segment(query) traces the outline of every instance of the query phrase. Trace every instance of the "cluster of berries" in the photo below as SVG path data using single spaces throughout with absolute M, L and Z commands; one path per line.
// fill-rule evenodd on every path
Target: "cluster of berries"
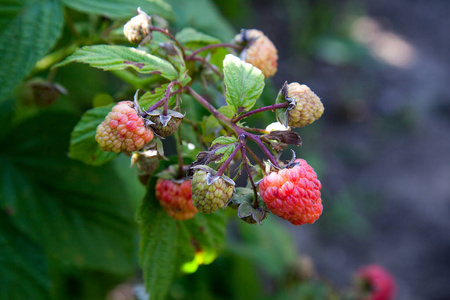
M 264 218 L 268 210 L 295 225 L 313 223 L 319 218 L 323 209 L 320 190 L 321 184 L 311 166 L 305 160 L 299 159 L 282 168 L 274 168 L 259 182 L 259 198 L 262 202 L 255 198 L 254 210 L 241 208 L 238 214 L 250 223 L 260 222 L 260 219 L 252 219 L 253 213 L 259 212 L 260 218 Z M 147 171 L 155 168 L 145 168 L 144 162 L 151 161 L 153 166 L 154 157 L 148 158 L 139 151 L 149 144 L 155 136 L 163 138 L 173 134 L 185 116 L 178 112 L 166 109 L 164 113 L 158 110 L 142 112 L 136 100 L 118 102 L 97 129 L 96 140 L 102 150 L 116 152 L 134 152 L 133 157 L 140 169 Z M 230 203 L 235 191 L 235 183 L 229 178 L 216 172 L 205 164 L 199 164 L 192 167 L 191 174 L 192 180 L 187 178 L 159 179 L 156 185 L 156 196 L 167 213 L 177 221 L 192 218 L 197 212 L 212 213 Z M 301 127 L 311 124 L 323 114 L 323 106 L 319 98 L 306 86 L 295 82 L 283 86 L 277 98 L 277 103 L 285 103 L 279 111 L 279 121 L 286 127 Z M 234 38 L 233 43 L 241 49 L 240 55 L 242 59 L 260 69 L 266 78 L 274 75 L 277 70 L 277 49 L 267 36 L 258 29 L 243 30 Z M 139 9 L 139 14 L 128 22 L 124 27 L 124 33 L 131 43 L 140 43 L 146 38 L 151 36 L 151 18 Z M 144 172 L 147 177 L 149 172 Z M 261 207 L 258 202 L 263 203 Z

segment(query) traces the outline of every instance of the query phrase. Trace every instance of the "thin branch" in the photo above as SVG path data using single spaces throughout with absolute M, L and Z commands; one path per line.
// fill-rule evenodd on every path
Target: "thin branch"
M 149 107 L 146 112 L 143 113 L 145 114 L 149 113 L 152 111 L 157 108 L 161 106 L 166 102 L 163 101 L 167 101 L 168 103 L 168 99 L 174 95 L 178 94 L 184 91 L 186 89 L 182 88 L 181 88 L 169 94 L 168 95 L 167 91 L 170 91 L 171 85 L 170 87 L 170 83 L 168 87 L 166 90 L 166 95 L 160 100 L 153 105 Z M 179 84 L 178 82 L 175 83 Z
M 242 119 L 254 114 L 265 111 L 271 110 L 275 110 L 281 108 L 287 108 L 289 105 L 288 101 L 284 103 L 281 103 L 263 107 L 250 111 L 235 118 L 231 121 L 235 123 Z
M 236 147 L 232 153 L 227 159 L 221 166 L 217 171 L 216 176 L 222 176 L 224 173 L 226 169 L 232 160 L 235 156 L 238 151 L 245 145 L 244 143 L 240 142 L 238 146 Z
M 239 51 L 243 49 L 243 47 L 241 46 L 236 45 L 232 44 L 227 44 L 222 43 L 218 44 L 214 44 L 203 47 L 196 50 L 186 57 L 186 60 L 190 60 L 199 53 L 204 51 L 216 48 L 232 48 Z
M 175 139 L 176 147 L 178 158 L 178 163 L 179 167 L 178 172 L 178 179 L 180 179 L 184 177 L 183 170 L 183 164 L 182 147 L 181 128 L 181 126 L 180 125 L 174 135 Z
M 171 34 L 169 32 L 166 28 L 166 30 L 155 27 L 150 27 L 149 30 L 152 31 L 157 31 L 162 33 L 174 41 L 177 45 L 180 50 L 181 50 L 183 58 L 187 57 L 186 56 L 184 49 L 177 39 Z
M 257 208 L 258 202 L 257 204 L 258 195 L 257 188 L 253 180 L 253 179 L 248 163 L 248 159 L 246 155 L 246 147 L 243 147 L 241 150 L 242 155 L 243 159 L 242 163 L 243 163 L 245 167 L 250 181 L 253 188 L 254 194 L 253 208 Z
M 261 161 L 247 145 L 246 146 L 245 145 L 246 149 L 246 150 L 252 157 L 260 167 L 263 172 L 265 172 L 265 167 L 263 163 Z
M 221 74 L 217 67 L 207 61 L 205 58 L 201 57 L 193 57 L 194 58 L 188 60 L 191 60 L 196 61 L 200 61 L 204 63 L 206 65 L 222 79 L 223 79 L 224 76 Z M 187 60 L 189 59 L 185 59 Z

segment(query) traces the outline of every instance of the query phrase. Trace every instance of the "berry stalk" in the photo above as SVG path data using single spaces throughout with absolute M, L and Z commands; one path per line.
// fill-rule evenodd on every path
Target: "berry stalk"
M 233 123 L 236 123 L 240 120 L 254 114 L 265 111 L 274 110 L 282 108 L 287 108 L 289 105 L 288 101 L 284 103 L 275 104 L 268 106 L 262 107 L 248 112 L 241 115 L 237 117 L 232 120 Z
M 145 112 L 143 113 L 149 113 L 162 105 L 166 103 L 164 102 L 165 100 L 168 104 L 169 99 L 174 95 L 178 94 L 184 91 L 184 88 L 180 88 L 177 90 L 171 93 L 170 92 L 170 88 L 173 86 L 172 83 L 177 83 L 175 84 L 182 85 L 178 82 L 171 82 L 168 86 L 166 90 L 166 95 L 160 100 L 153 105 L 149 107 L 149 109 Z M 166 111 L 166 116 L 167 114 L 167 109 Z
M 248 164 L 248 160 L 246 154 L 246 147 L 243 147 L 241 150 L 242 155 L 243 159 L 242 162 L 244 165 L 246 169 L 248 177 L 251 183 L 254 193 L 254 200 L 252 204 L 253 208 L 257 208 L 258 202 L 257 204 L 258 196 L 257 188 L 254 182 L 253 178 L 251 174 L 250 168 Z
M 194 58 L 197 54 L 210 49 L 219 48 L 232 48 L 239 51 L 243 49 L 243 47 L 241 46 L 236 45 L 232 44 L 218 43 L 220 44 L 214 44 L 210 45 L 200 48 L 193 52 L 188 56 L 187 55 L 186 60 L 193 60 Z
M 222 114 L 212 105 L 205 99 L 193 90 L 191 87 L 187 86 L 188 93 L 202 105 L 208 110 L 220 121 L 230 128 L 240 137 L 248 138 L 255 142 L 259 146 L 269 159 L 273 165 L 279 168 L 279 164 L 270 152 L 265 146 L 258 135 L 255 135 L 247 132 L 242 128 L 233 123 L 231 119 L 228 118 Z
M 179 49 L 181 50 L 183 58 L 187 57 L 186 56 L 184 49 L 177 39 L 171 34 L 170 33 L 167 29 L 162 29 L 155 27 L 152 26 L 148 28 L 150 32 L 155 31 L 157 31 L 162 33 L 174 41 Z
M 223 79 L 224 76 L 223 75 L 217 68 L 217 67 L 210 63 L 205 59 L 202 57 L 194 57 L 190 60 L 195 61 L 200 61 L 204 63 L 206 65 L 217 75 L 221 78 Z
M 226 169 L 232 160 L 239 150 L 241 150 L 245 144 L 245 143 L 241 141 L 237 147 L 236 147 L 232 153 L 222 165 L 218 170 L 216 175 L 218 176 L 222 176 L 224 173 Z M 244 140 L 245 142 L 245 137 Z

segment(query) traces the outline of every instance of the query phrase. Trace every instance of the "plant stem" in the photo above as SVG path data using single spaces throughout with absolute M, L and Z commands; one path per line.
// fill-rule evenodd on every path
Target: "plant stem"
M 195 99 L 203 106 L 214 115 L 214 117 L 232 129 L 239 135 L 245 132 L 236 125 L 232 123 L 231 124 L 231 120 L 218 111 L 218 110 L 205 99 L 197 93 L 189 86 L 187 86 L 187 90 L 190 95 Z M 238 131 L 234 130 L 237 129 Z
M 210 63 L 205 59 L 202 57 L 193 57 L 193 58 L 189 60 L 198 61 L 200 61 L 204 63 L 206 65 L 221 78 L 223 79 L 224 76 L 223 76 L 217 68 L 217 67 Z M 187 58 L 186 60 L 188 60 Z
M 201 52 L 211 49 L 218 48 L 232 48 L 239 51 L 243 49 L 243 47 L 238 45 L 230 44 L 218 43 L 220 44 L 214 44 L 203 47 L 196 50 L 186 57 L 186 60 L 190 60 L 196 55 Z
M 179 167 L 178 174 L 178 179 L 180 179 L 184 177 L 183 174 L 183 165 L 182 146 L 181 131 L 181 127 L 180 125 L 174 135 L 175 138 L 176 148 L 178 156 L 178 163 Z
M 155 27 L 149 27 L 150 31 L 157 31 L 162 33 L 174 41 L 177 45 L 180 50 L 181 50 L 183 58 L 185 58 L 186 57 L 184 49 L 177 39 L 171 34 L 169 32 L 166 28 L 166 30 Z
M 275 104 L 268 106 L 262 107 L 248 112 L 237 117 L 231 121 L 235 123 L 244 118 L 257 113 L 270 110 L 275 110 L 281 108 L 287 108 L 289 105 L 288 101 L 284 103 Z
M 266 155 L 273 165 L 279 168 L 279 165 L 276 160 L 270 152 L 265 146 L 258 135 L 252 134 L 247 132 L 242 128 L 231 122 L 231 120 L 222 114 L 204 98 L 194 91 L 190 86 L 186 86 L 188 93 L 202 105 L 216 117 L 216 118 L 234 131 L 238 137 L 243 138 L 241 137 L 248 138 L 257 143 L 257 144 L 262 150 Z
M 254 194 L 254 198 L 253 205 L 252 203 L 253 208 L 257 208 L 258 203 L 257 202 L 258 196 L 257 189 L 252 177 L 250 169 L 248 164 L 248 160 L 246 154 L 246 147 L 243 147 L 241 150 L 242 155 L 243 159 L 242 163 L 243 163 L 245 167 L 250 181 L 253 188 Z
M 169 94 L 167 98 L 167 94 L 166 92 L 166 96 L 165 96 L 160 100 L 153 105 L 149 107 L 145 113 L 144 111 L 144 114 L 149 113 L 155 109 L 159 107 L 164 104 L 164 101 L 166 101 L 166 97 L 168 102 L 168 100 L 169 98 L 176 94 L 178 94 L 184 91 L 185 89 L 183 88 L 181 88 Z
M 170 82 L 166 89 L 165 101 L 164 104 L 163 115 L 166 116 L 167 116 L 168 108 L 168 104 L 170 97 L 170 91 L 173 85 L 178 84 L 176 85 L 180 85 L 180 83 L 176 81 L 171 81 L 173 82 Z
M 272 164 L 278 168 L 280 168 L 279 164 L 278 163 L 274 157 L 270 152 L 265 146 L 258 135 L 251 134 L 247 133 L 247 137 L 255 142 L 259 146 L 269 159 L 270 160 Z
M 232 153 L 227 159 L 221 166 L 217 171 L 216 176 L 222 176 L 224 173 L 226 169 L 236 154 L 236 153 L 246 144 L 242 142 L 239 142 L 239 144 L 234 150 Z
M 265 167 L 263 163 L 261 161 L 247 145 L 246 146 L 246 151 L 249 152 L 249 153 L 256 162 L 260 167 L 263 172 L 265 173 Z

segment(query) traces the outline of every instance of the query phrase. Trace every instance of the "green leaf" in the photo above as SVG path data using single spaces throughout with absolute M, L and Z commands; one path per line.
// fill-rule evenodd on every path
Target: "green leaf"
M 8 209 L 11 213 L 11 219 L 14 225 L 44 249 L 47 255 L 65 262 L 66 264 L 118 273 L 128 272 L 134 268 L 134 259 L 136 227 L 134 217 L 137 201 L 142 196 L 142 188 L 137 179 L 136 173 L 129 168 L 129 160 L 125 158 L 116 160 L 111 164 L 100 167 L 90 167 L 67 157 L 68 142 L 71 131 L 77 120 L 67 113 L 48 112 L 18 124 L 0 142 L 3 146 L 0 151 L 0 164 L 2 168 L 0 175 L 0 207 Z
M 165 95 L 168 84 L 164 84 L 159 87 L 156 88 L 152 91 L 147 92 L 142 95 L 139 99 L 139 105 L 140 105 L 142 109 L 147 110 L 150 106 L 154 104 L 158 101 L 162 99 Z
M 175 37 L 182 45 L 195 43 L 207 45 L 211 44 L 220 43 L 219 39 L 200 32 L 192 28 L 184 28 L 184 29 L 177 33 Z
M 235 31 L 231 25 L 224 19 L 215 5 L 212 0 L 198 0 L 194 1 L 178 0 L 169 0 L 166 2 L 170 3 L 174 10 L 176 17 L 174 27 L 180 30 L 187 27 L 192 27 L 211 36 L 217 36 L 220 40 L 227 41 L 231 40 L 235 34 Z
M 225 238 L 226 218 L 225 211 L 219 211 L 212 214 L 205 214 L 199 213 L 192 219 L 181 222 L 178 223 L 182 224 L 186 228 L 190 235 L 191 239 L 193 238 L 198 244 L 202 250 L 209 250 L 220 251 L 224 246 L 225 242 Z
M 250 226 L 243 222 L 238 222 L 238 229 L 243 242 L 239 243 L 227 243 L 234 254 L 251 259 L 260 267 L 264 269 L 269 275 L 276 277 L 282 276 L 287 268 L 292 265 L 297 256 L 297 252 L 292 238 L 279 223 L 275 221 L 269 216 L 264 222 L 263 226 Z
M 240 112 L 244 110 L 248 111 L 252 108 L 263 91 L 264 85 L 264 76 L 259 69 L 248 63 L 244 62 L 234 55 L 228 54 L 223 62 L 224 79 L 226 87 L 226 103 L 232 108 L 234 112 Z
M 13 226 L 9 217 L 4 211 L 0 210 L 0 279 L 0 299 L 16 300 L 29 299 L 43 300 L 50 299 L 50 280 L 47 269 L 46 257 L 41 248 L 27 238 Z
M 92 46 L 85 46 L 77 50 L 62 62 L 55 66 L 62 66 L 72 62 L 77 62 L 89 64 L 90 66 L 106 70 L 121 70 L 129 67 L 141 73 L 153 73 L 158 74 L 170 80 L 177 78 L 178 74 L 175 68 L 167 61 L 158 57 L 136 49 L 124 46 L 110 45 L 96 45 Z
M 237 138 L 233 136 L 221 136 L 217 138 L 211 143 L 211 147 L 212 146 L 218 143 L 219 144 L 224 145 L 231 144 L 237 142 Z
M 179 273 L 182 265 L 193 260 L 198 246 L 201 250 L 217 252 L 224 247 L 225 229 L 225 216 L 223 212 L 219 212 L 212 215 L 200 214 L 199 212 L 193 219 L 182 221 L 176 221 L 169 216 L 158 202 L 155 196 L 156 177 L 152 177 L 147 186 L 148 187 L 147 194 L 139 210 L 140 229 L 141 237 L 139 255 L 140 264 L 143 270 L 145 286 L 152 300 L 166 299 L 166 296 L 172 282 Z
M 91 109 L 84 113 L 82 117 L 73 130 L 71 135 L 69 157 L 80 160 L 87 164 L 98 166 L 110 161 L 119 155 L 115 153 L 101 150 L 95 140 L 96 131 L 97 127 L 111 110 L 113 104 L 110 105 Z
M 218 109 L 220 113 L 221 113 L 226 116 L 226 117 L 231 119 L 235 116 L 235 112 L 233 110 L 230 106 L 223 106 Z
M 0 2 L 0 100 L 0 101 L 8 97 L 13 90 L 31 70 L 37 61 L 51 49 L 60 35 L 63 25 L 63 17 L 61 5 L 57 0 L 11 0 Z
M 215 151 L 215 155 L 222 155 L 220 159 L 216 161 L 213 161 L 217 164 L 220 164 L 226 161 L 232 153 L 235 148 L 234 144 L 229 146 L 223 147 Z
M 139 255 L 140 264 L 143 270 L 144 280 L 146 288 L 150 295 L 152 300 L 165 299 L 171 283 L 175 275 L 176 269 L 180 266 L 175 264 L 177 256 L 177 245 L 178 241 L 177 232 L 177 222 L 168 215 L 154 197 L 154 187 L 157 178 L 153 177 L 148 186 L 150 187 L 142 205 L 140 209 L 140 221 L 141 219 L 140 229 L 141 237 Z
M 149 14 L 156 14 L 173 21 L 174 15 L 171 6 L 162 0 L 63 0 L 64 4 L 76 10 L 91 14 L 97 14 L 113 18 L 129 18 L 136 15 L 137 7 L 141 7 L 142 10 Z

